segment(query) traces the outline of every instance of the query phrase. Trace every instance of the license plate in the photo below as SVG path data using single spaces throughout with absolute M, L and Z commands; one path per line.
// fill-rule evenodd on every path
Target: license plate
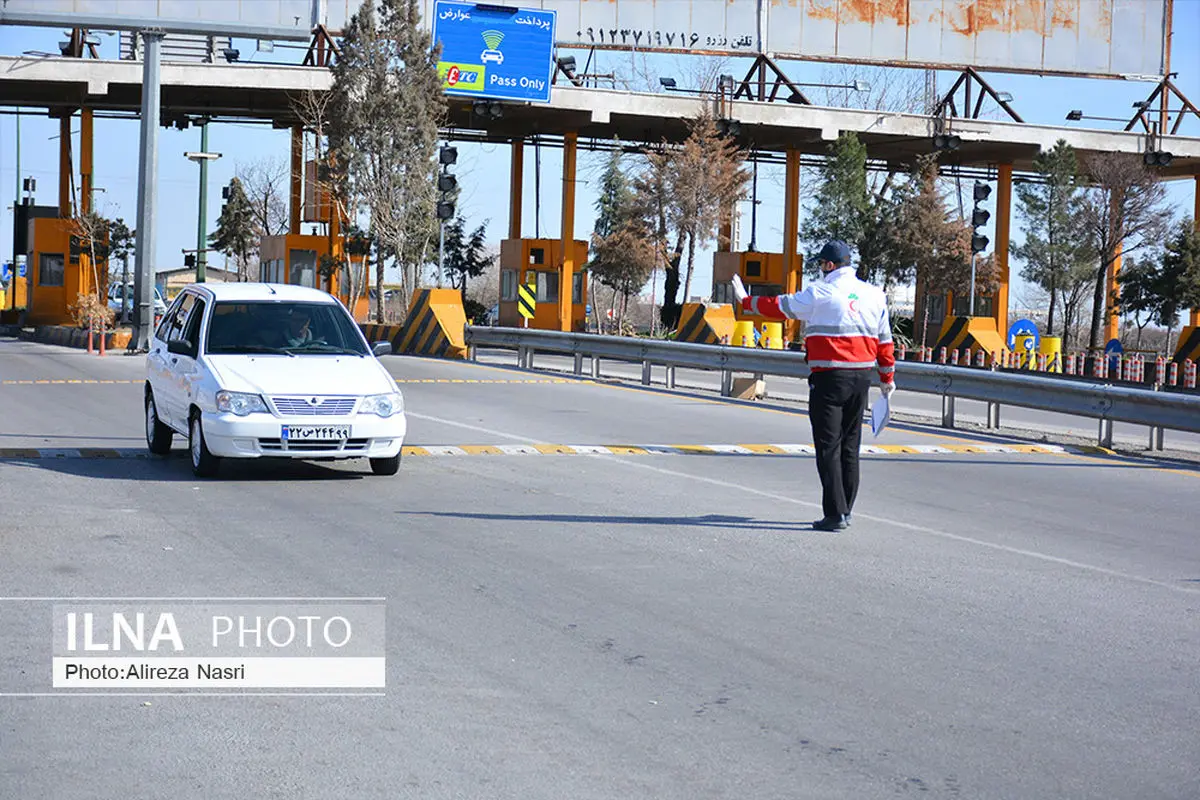
M 338 441 L 350 438 L 351 428 L 346 425 L 314 426 L 305 426 L 283 425 L 281 432 L 281 440 L 285 443 L 293 442 L 298 443 L 322 441 Z

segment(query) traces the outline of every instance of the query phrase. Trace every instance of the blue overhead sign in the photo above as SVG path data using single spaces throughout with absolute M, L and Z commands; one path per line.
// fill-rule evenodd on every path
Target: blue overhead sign
M 549 103 L 553 65 L 556 12 L 437 0 L 434 7 L 433 41 L 443 47 L 437 68 L 446 94 L 479 98 Z

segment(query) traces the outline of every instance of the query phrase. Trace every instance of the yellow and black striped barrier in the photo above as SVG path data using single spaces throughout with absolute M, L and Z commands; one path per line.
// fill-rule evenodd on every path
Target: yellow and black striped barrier
M 526 319 L 534 319 L 536 308 L 536 285 L 530 284 L 518 286 L 518 309 L 522 317 Z
M 1200 326 L 1186 326 L 1180 335 L 1173 361 L 1181 364 L 1188 359 L 1194 362 L 1200 361 Z
M 732 338 L 736 321 L 732 307 L 728 305 L 707 306 L 701 303 L 685 303 L 682 309 L 676 341 L 706 344 L 728 344 Z
M 465 359 L 467 354 L 465 339 L 466 319 L 460 292 L 452 289 L 418 289 L 414 295 L 405 325 L 364 324 L 360 326 L 368 342 L 388 341 L 391 345 L 393 353 L 452 359 Z
M 997 332 L 995 320 L 990 317 L 971 317 L 961 316 L 946 319 L 939 338 L 934 346 L 934 351 L 938 352 L 943 346 L 948 352 L 959 351 L 965 348 L 974 353 L 979 350 L 984 350 L 989 360 L 995 355 L 1007 350 L 1006 344 Z

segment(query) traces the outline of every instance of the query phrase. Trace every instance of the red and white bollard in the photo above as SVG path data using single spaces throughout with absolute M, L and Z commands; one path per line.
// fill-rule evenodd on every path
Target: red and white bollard
M 1047 369 L 1047 356 L 1044 354 L 1039 354 L 1037 361 L 1037 370 L 1044 373 Z
M 1145 369 L 1145 357 L 1138 354 L 1137 358 L 1135 372 L 1135 382 L 1140 383 L 1144 383 Z
M 1076 362 L 1075 355 L 1071 354 L 1066 358 L 1065 367 L 1067 375 L 1072 376 L 1076 374 L 1075 366 Z
M 1191 389 L 1195 389 L 1197 384 L 1197 370 L 1195 362 L 1189 359 L 1184 361 L 1185 369 L 1185 378 L 1184 382 L 1185 388 Z
M 976 355 L 975 362 L 975 366 L 981 368 L 985 366 L 985 353 L 981 348 Z
M 932 347 L 924 346 L 922 349 L 922 359 L 924 363 L 932 363 L 933 355 Z
M 1081 376 L 1084 375 L 1086 363 L 1086 353 L 1080 351 L 1077 355 L 1077 374 Z
M 1170 363 L 1168 371 L 1168 384 L 1171 386 L 1178 386 L 1179 371 L 1178 367 L 1179 367 L 1178 363 L 1174 361 Z
M 1108 379 L 1108 374 L 1109 360 L 1107 355 L 1101 354 L 1094 355 L 1095 373 L 1095 377 L 1099 379 Z
M 903 345 L 899 348 L 899 352 L 897 356 L 897 361 L 904 361 L 906 354 L 906 349 Z
M 1120 380 L 1128 382 L 1132 380 L 1132 358 L 1120 358 Z
M 951 359 L 950 364 L 957 366 L 959 363 L 959 350 L 955 349 L 951 351 Z
M 939 353 L 939 364 L 947 364 L 947 347 L 941 347 Z
M 1166 380 L 1166 364 L 1165 360 L 1162 356 L 1158 356 L 1156 360 L 1156 372 L 1155 383 L 1162 386 Z

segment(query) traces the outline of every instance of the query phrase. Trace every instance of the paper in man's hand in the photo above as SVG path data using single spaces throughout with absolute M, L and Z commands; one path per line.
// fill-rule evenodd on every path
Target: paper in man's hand
M 873 437 L 877 438 L 887 425 L 890 420 L 890 403 L 887 395 L 882 395 L 872 404 L 871 411 L 871 424 Z

